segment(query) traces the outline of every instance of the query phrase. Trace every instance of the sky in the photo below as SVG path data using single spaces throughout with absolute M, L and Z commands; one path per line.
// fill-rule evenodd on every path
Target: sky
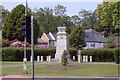
M 27 0 L 29 8 L 33 9 L 32 10 L 36 8 L 41 8 L 48 7 L 53 9 L 53 8 L 59 4 L 60 4 L 66 7 L 67 11 L 67 13 L 66 11 L 67 15 L 71 16 L 76 15 L 78 15 L 78 12 L 82 10 L 83 9 L 90 10 L 94 11 L 97 7 L 97 5 L 102 3 L 104 1 L 100 0 L 95 1 L 97 0 L 89 0 L 91 1 L 85 0 L 48 0 L 50 1 L 46 0 Z M 4 8 L 9 10 L 9 11 L 13 9 L 16 5 L 20 4 L 24 4 L 25 6 L 25 0 L 17 1 L 19 0 L 4 0 L 4 2 L 3 0 L 1 4 L 5 7 Z

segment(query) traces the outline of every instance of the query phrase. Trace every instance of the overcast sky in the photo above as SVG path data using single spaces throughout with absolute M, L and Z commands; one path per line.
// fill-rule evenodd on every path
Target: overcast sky
M 66 7 L 67 7 L 67 15 L 71 16 L 74 15 L 78 15 L 78 12 L 82 9 L 90 10 L 94 11 L 97 7 L 97 5 L 102 3 L 102 0 L 96 0 L 98 1 L 94 0 L 89 0 L 91 1 L 85 0 L 49 0 L 49 3 L 48 0 L 27 0 L 28 2 L 28 6 L 32 9 L 37 8 L 41 8 L 48 7 L 53 8 L 57 5 L 60 4 Z M 17 0 L 4 0 L 3 2 L 2 0 L 2 5 L 3 5 L 5 9 L 12 10 L 16 5 L 20 4 L 24 4 L 25 6 L 25 0 L 19 0 L 21 1 Z

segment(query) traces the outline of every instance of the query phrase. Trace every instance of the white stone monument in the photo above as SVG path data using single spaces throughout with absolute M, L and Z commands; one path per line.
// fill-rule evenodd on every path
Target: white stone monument
M 56 50 L 55 59 L 59 61 L 60 62 L 61 62 L 61 58 L 64 50 L 66 50 L 67 54 L 68 52 L 67 56 L 69 60 L 70 54 L 69 56 L 68 43 L 68 36 L 66 32 L 66 27 L 58 27 L 57 30 L 58 28 L 57 39 L 57 43 Z

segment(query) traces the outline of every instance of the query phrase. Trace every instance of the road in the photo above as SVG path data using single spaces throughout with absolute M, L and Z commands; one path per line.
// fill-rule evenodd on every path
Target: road
M 42 77 L 38 76 L 39 77 L 35 77 L 35 79 L 27 78 L 6 78 L 1 80 L 120 80 L 120 79 L 117 78 L 119 77 L 62 77 L 64 76 L 58 77 L 54 76 L 50 77 L 46 77 L 40 76 Z

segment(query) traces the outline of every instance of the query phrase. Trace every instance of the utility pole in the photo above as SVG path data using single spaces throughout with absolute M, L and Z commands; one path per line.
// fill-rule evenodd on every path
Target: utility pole
M 24 38 L 24 55 L 23 62 L 23 66 L 24 74 L 25 74 L 29 73 L 27 71 L 27 63 L 26 50 L 26 36 Z M 26 0 L 25 13 L 25 19 L 27 15 L 27 0 Z M 26 34 L 26 30 L 25 33 Z M 25 26 L 26 26 L 26 25 L 25 24 Z

